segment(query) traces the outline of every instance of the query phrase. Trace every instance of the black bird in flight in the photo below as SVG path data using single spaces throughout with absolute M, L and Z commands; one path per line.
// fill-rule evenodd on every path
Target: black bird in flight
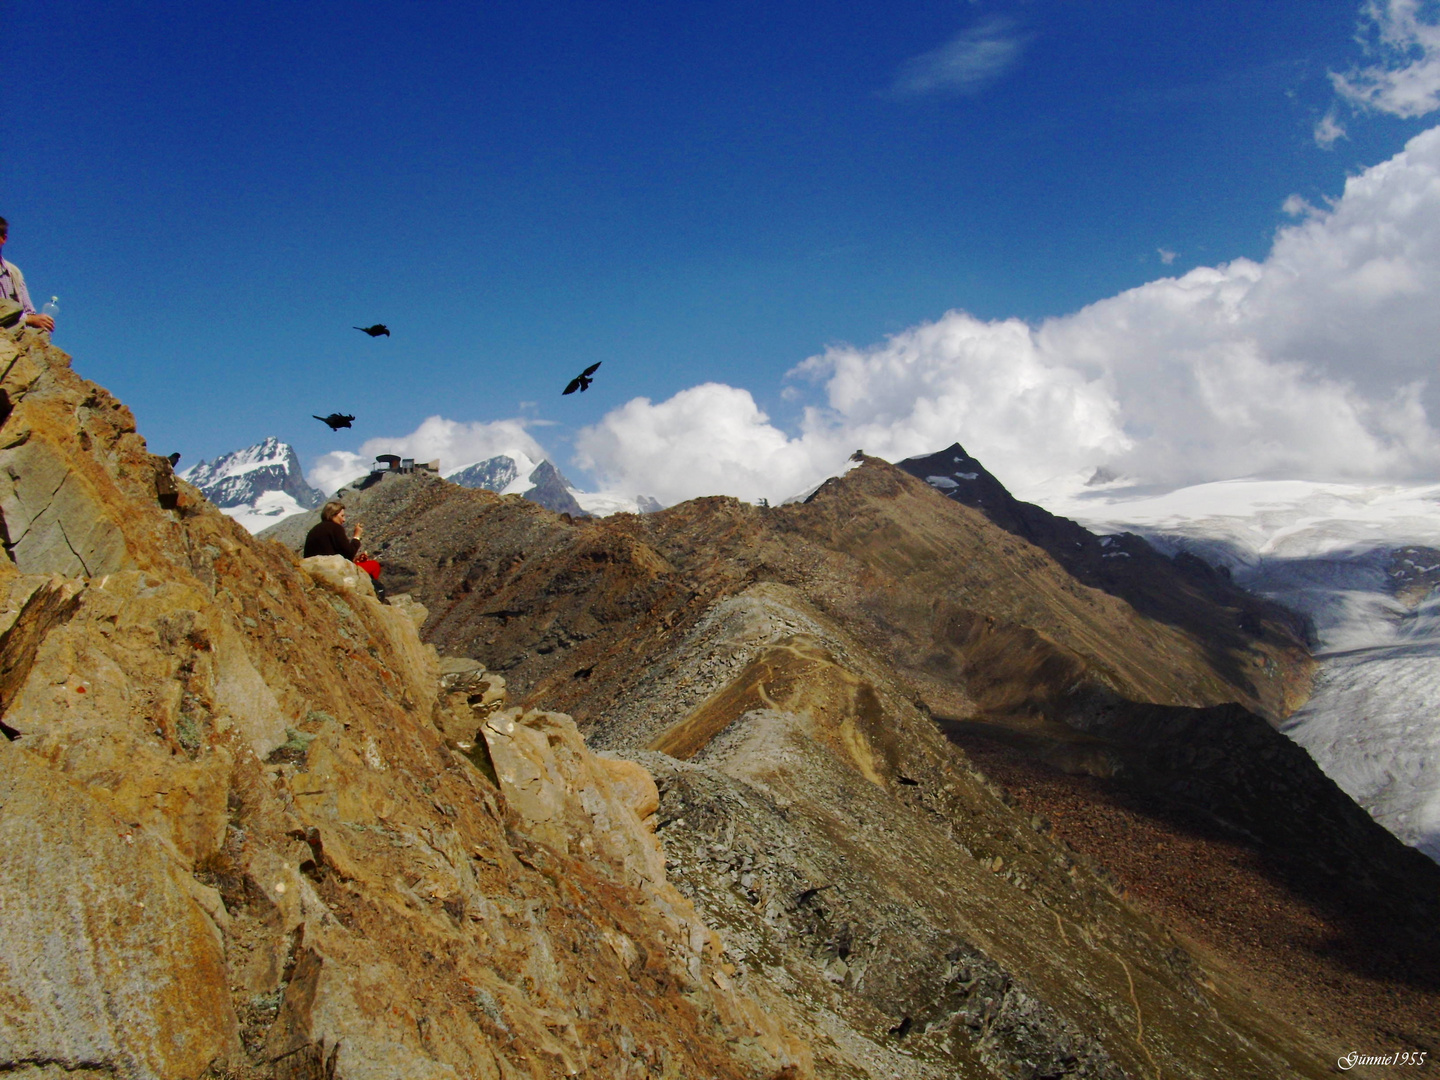
M 352 327 L 372 337 L 385 336 L 390 336 L 390 332 L 387 326 L 383 324 L 376 324 L 369 327 Z
M 324 417 L 316 415 L 314 418 L 321 421 L 329 426 L 333 430 L 338 430 L 341 428 L 350 428 L 355 417 L 347 414 L 333 413 Z
M 578 390 L 582 392 L 588 389 L 593 381 L 591 377 L 601 365 L 600 361 L 588 367 L 579 375 L 570 381 L 561 395 L 568 395 Z

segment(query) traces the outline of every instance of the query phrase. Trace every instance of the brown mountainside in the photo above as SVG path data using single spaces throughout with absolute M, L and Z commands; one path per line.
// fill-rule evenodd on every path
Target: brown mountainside
M 1381 830 L 1266 721 L 1303 699 L 1310 666 L 1290 615 L 1152 554 L 1169 578 L 1087 584 L 1040 547 L 884 462 L 867 459 L 799 505 L 763 509 L 720 498 L 696 500 L 657 514 L 578 522 L 511 499 L 422 478 L 393 478 L 347 498 L 373 538 L 392 585 L 412 591 L 431 611 L 423 635 L 447 655 L 472 657 L 502 676 L 517 699 L 572 713 L 592 747 L 639 755 L 660 783 L 660 830 L 677 884 L 726 935 L 749 986 L 796 1029 L 817 1033 L 816 1068 L 841 1076 L 1004 1075 L 1305 1075 L 1327 1067 L 1333 1045 L 1398 1040 L 1421 1049 L 1435 1046 L 1440 984 L 1435 931 L 1440 870 Z M 275 531 L 296 544 L 309 522 L 294 519 Z
M 1147 617 L 1183 629 L 1203 645 L 1210 665 L 1247 693 L 1247 702 L 1273 721 L 1290 714 L 1308 693 L 1309 664 L 1295 661 L 1296 650 L 1305 643 L 1307 628 L 1301 618 L 1272 602 L 1233 585 L 1228 570 L 1215 568 L 1187 552 L 1170 559 L 1134 533 L 1100 538 L 1073 521 L 1014 498 L 986 468 L 957 443 L 939 453 L 900 461 L 897 467 L 933 485 L 946 498 L 979 511 L 1000 528 L 1041 548 L 1080 582 L 1119 597 Z M 1257 673 L 1253 664 L 1287 656 L 1288 678 L 1276 678 L 1273 667 Z M 1269 641 L 1275 648 L 1256 649 L 1260 641 Z
M 365 576 L 340 559 L 301 561 L 280 545 L 255 541 L 148 452 L 128 410 L 102 389 L 78 377 L 41 332 L 0 336 L 0 503 L 7 559 L 0 562 L 0 905 L 0 1072 L 22 1078 L 280 1078 L 284 1080 L 596 1077 L 812 1077 L 811 1050 L 729 976 L 721 939 L 667 880 L 655 829 L 656 788 L 634 763 L 591 754 L 566 716 L 509 708 L 472 663 L 441 660 L 416 634 L 423 607 L 377 602 Z M 446 731 L 486 732 L 466 757 Z

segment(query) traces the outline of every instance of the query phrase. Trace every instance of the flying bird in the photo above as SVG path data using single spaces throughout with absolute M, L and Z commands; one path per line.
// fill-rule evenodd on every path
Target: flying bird
M 341 428 L 350 428 L 356 416 L 345 414 L 333 413 L 324 417 L 314 415 L 314 418 L 321 421 L 329 426 L 333 430 L 338 430 Z
M 376 324 L 369 327 L 352 327 L 372 337 L 385 336 L 390 336 L 390 332 L 387 326 L 383 324 Z
M 562 393 L 562 395 L 568 395 L 578 390 L 582 392 L 588 389 L 593 381 L 591 377 L 601 365 L 601 361 L 586 368 L 582 373 L 571 380 Z

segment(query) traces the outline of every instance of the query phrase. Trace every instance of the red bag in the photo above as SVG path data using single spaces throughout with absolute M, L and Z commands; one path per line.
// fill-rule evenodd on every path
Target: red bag
M 356 561 L 356 565 L 362 569 L 374 579 L 378 581 L 382 569 L 380 564 L 376 561 L 372 559 Z

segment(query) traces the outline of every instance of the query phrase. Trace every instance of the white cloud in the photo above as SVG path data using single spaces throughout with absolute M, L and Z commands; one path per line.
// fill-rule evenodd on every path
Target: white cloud
M 752 500 L 761 497 L 782 498 L 806 486 L 817 474 L 823 478 L 831 470 L 833 454 L 787 436 L 769 422 L 748 391 L 716 383 L 707 383 L 683 391 L 656 405 L 646 398 L 636 398 L 607 414 L 598 424 L 581 430 L 577 438 L 576 464 L 595 473 L 607 489 L 651 496 L 668 505 L 701 494 L 731 494 Z
M 377 454 L 391 453 L 421 461 L 441 460 L 441 472 L 448 473 L 472 463 L 512 451 L 519 451 L 536 460 L 546 457 L 545 452 L 527 430 L 528 421 L 512 419 L 489 422 L 460 422 L 433 415 L 423 421 L 415 431 L 406 436 L 373 438 L 362 444 L 359 453 L 344 451 L 331 452 L 318 459 L 306 475 L 310 483 L 328 493 L 369 471 Z
M 314 462 L 306 475 L 307 482 L 328 496 L 350 481 L 368 473 L 373 463 L 373 457 L 349 451 L 333 451 L 323 455 Z
M 1284 209 L 1300 219 L 1280 231 L 1264 263 L 1244 259 L 1161 279 L 1032 328 L 1019 320 L 987 322 L 957 311 L 866 348 L 836 345 L 792 372 L 821 386 L 824 402 L 807 408 L 793 434 L 774 426 L 745 391 L 712 383 L 658 403 L 636 398 L 578 435 L 578 462 L 614 486 L 674 501 L 703 493 L 783 498 L 837 471 L 856 447 L 892 460 L 962 442 L 1005 481 L 1023 491 L 1057 476 L 1084 476 L 1100 464 L 1154 483 L 1180 483 L 1247 475 L 1323 479 L 1440 477 L 1440 443 L 1427 417 L 1440 403 L 1425 381 L 1440 359 L 1440 133 L 1440 127 L 1415 137 L 1399 155 L 1348 180 L 1343 196 L 1322 210 L 1294 197 Z
M 1033 332 L 1022 322 L 985 323 L 960 312 L 912 329 L 871 350 L 837 346 L 799 366 L 794 374 L 825 383 L 827 406 L 806 408 L 798 436 L 784 434 L 757 406 L 748 391 L 712 383 L 686 390 L 659 404 L 640 397 L 615 410 L 577 436 L 577 464 L 595 473 L 608 488 L 650 494 L 668 504 L 701 494 L 732 494 L 746 499 L 788 497 L 843 469 L 847 457 L 856 449 L 893 460 L 936 450 L 963 436 L 1009 466 L 1011 475 L 1038 480 L 1053 474 L 1055 461 L 1079 451 L 1091 462 L 1113 458 L 1129 446 L 1104 386 L 1075 370 L 1054 368 L 1036 351 Z
M 1410 118 L 1420 117 L 1440 107 L 1440 25 L 1433 0 L 1368 0 L 1362 8 L 1361 41 L 1376 62 L 1344 74 L 1332 73 L 1330 78 L 1340 96 L 1357 106 Z
M 1283 202 L 1281 208 L 1282 212 L 1291 217 L 1300 218 L 1308 217 L 1320 212 L 1317 208 L 1301 195 L 1297 194 L 1290 194 Z
M 922 95 L 940 91 L 975 93 L 1002 75 L 1018 61 L 1026 44 L 1026 38 L 1017 32 L 1015 22 L 995 15 L 982 21 L 944 45 L 906 61 L 900 67 L 890 89 L 891 94 L 902 96 Z
M 1338 139 L 1348 138 L 1346 128 L 1336 117 L 1334 109 L 1330 109 L 1316 124 L 1313 133 L 1314 140 L 1319 147 L 1328 150 L 1333 148 Z
M 1161 247 L 1156 250 L 1162 264 L 1167 265 L 1173 264 L 1177 257 L 1177 252 Z

